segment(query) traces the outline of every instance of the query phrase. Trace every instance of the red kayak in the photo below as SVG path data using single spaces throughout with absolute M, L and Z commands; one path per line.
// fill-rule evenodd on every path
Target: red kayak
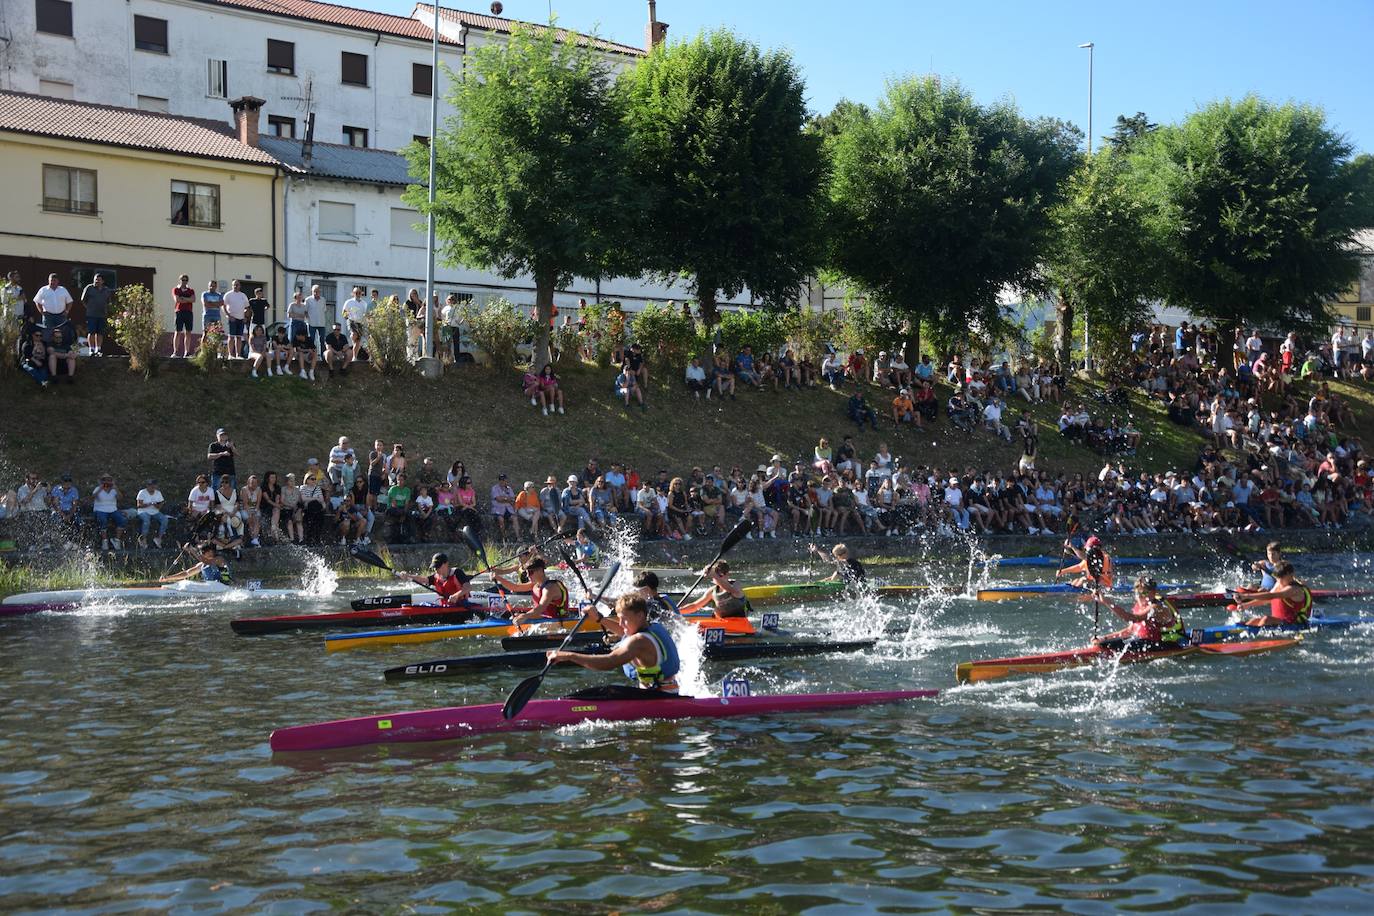
M 312 751 L 377 744 L 394 744 L 458 739 L 491 732 L 553 728 L 589 721 L 627 721 L 651 719 L 718 718 L 780 713 L 814 712 L 896 702 L 937 696 L 935 689 L 732 697 L 703 697 L 669 696 L 604 699 L 571 697 L 530 701 L 515 719 L 505 720 L 500 703 L 387 714 L 284 728 L 273 731 L 269 738 L 272 751 Z
M 234 632 L 243 635 L 261 635 L 293 631 L 375 627 L 380 624 L 450 624 L 484 619 L 491 615 L 492 609 L 488 602 L 483 601 L 454 606 L 425 605 L 338 612 L 233 619 L 230 624 Z M 528 611 L 529 605 L 511 607 L 518 612 Z
M 1297 645 L 1300 639 L 1286 638 L 1241 643 L 1225 642 L 1180 645 L 1163 648 L 1146 648 L 1123 651 L 1095 645 L 1062 652 L 964 662 L 956 665 L 956 680 L 960 683 L 973 683 L 992 680 L 1018 674 L 1041 674 L 1099 663 L 1135 664 L 1197 654 L 1234 656 L 1259 654 Z

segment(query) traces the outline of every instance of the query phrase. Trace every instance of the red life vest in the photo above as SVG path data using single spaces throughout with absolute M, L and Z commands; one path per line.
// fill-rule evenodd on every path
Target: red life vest
M 446 600 L 462 591 L 465 581 L 460 579 L 452 570 L 447 577 L 441 578 L 432 573 L 428 578 L 429 583 L 440 597 Z
M 570 615 L 570 608 L 569 595 L 566 587 L 562 582 L 555 580 L 546 580 L 544 585 L 534 585 L 530 591 L 536 605 L 542 604 L 546 593 L 549 587 L 555 586 L 559 589 L 560 595 L 558 602 L 551 607 L 546 607 L 543 612 L 543 616 L 553 619 L 563 618 Z
M 1303 593 L 1302 598 L 1295 602 L 1282 598 L 1271 599 L 1270 610 L 1270 615 L 1285 624 L 1298 625 L 1305 625 L 1308 621 L 1313 603 L 1312 591 L 1306 586 L 1300 583 L 1293 583 L 1299 585 Z
M 1129 628 L 1132 636 L 1138 639 L 1163 643 L 1181 642 L 1183 638 L 1183 623 L 1172 603 L 1166 599 L 1162 599 L 1158 604 L 1147 604 L 1136 603 L 1133 609 L 1137 612 L 1149 610 L 1149 614 L 1145 619 L 1132 622 Z M 1171 620 L 1166 623 L 1161 620 L 1161 609 L 1167 609 L 1170 613 Z

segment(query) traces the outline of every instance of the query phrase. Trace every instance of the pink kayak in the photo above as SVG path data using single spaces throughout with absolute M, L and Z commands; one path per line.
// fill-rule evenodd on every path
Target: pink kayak
M 348 719 L 277 729 L 269 736 L 272 751 L 310 751 L 367 745 L 438 741 L 502 731 L 554 728 L 586 721 L 623 721 L 656 719 L 715 718 L 818 711 L 892 703 L 937 696 L 937 690 L 902 690 L 731 697 L 684 697 L 604 700 L 567 698 L 530 701 L 515 720 L 503 719 L 501 703 L 443 708 Z
M 74 610 L 80 607 L 79 602 L 33 602 L 31 603 L 0 604 L 0 617 L 21 616 L 47 612 L 57 612 Z

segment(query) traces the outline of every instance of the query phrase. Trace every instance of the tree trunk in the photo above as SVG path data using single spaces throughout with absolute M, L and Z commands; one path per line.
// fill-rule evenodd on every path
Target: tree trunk
M 1056 327 L 1054 339 L 1054 350 L 1061 371 L 1067 376 L 1071 374 L 1070 363 L 1072 344 L 1074 313 L 1073 307 L 1067 296 L 1061 293 L 1056 306 Z
M 539 372 L 545 364 L 550 362 L 550 334 L 553 317 L 553 301 L 555 285 L 553 275 L 536 275 L 536 323 L 531 371 Z
M 918 321 L 911 321 L 911 327 L 904 342 L 904 359 L 913 372 L 920 362 L 920 326 Z
M 709 290 L 703 289 L 699 290 L 698 305 L 698 313 L 708 333 L 719 323 L 719 314 L 716 307 L 715 288 Z

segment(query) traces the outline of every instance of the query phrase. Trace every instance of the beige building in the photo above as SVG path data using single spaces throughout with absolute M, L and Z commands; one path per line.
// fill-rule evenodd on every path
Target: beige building
M 1333 303 L 1333 309 L 1340 323 L 1350 325 L 1362 332 L 1374 328 L 1374 230 L 1365 230 L 1357 235 L 1357 243 L 1363 251 L 1363 266 L 1360 279 L 1351 285 L 1347 292 Z
M 0 162 L 4 162 L 0 193 L 0 211 L 8 215 L 0 229 L 0 271 L 18 270 L 30 296 L 54 271 L 75 298 L 98 271 L 112 287 L 141 282 L 154 292 L 168 330 L 173 327 L 171 289 L 184 272 L 199 291 L 213 278 L 226 290 L 231 279 L 242 280 L 248 292 L 261 285 L 275 302 L 281 275 L 277 256 L 280 222 L 279 162 L 256 146 L 258 99 L 236 100 L 239 132 L 227 124 L 4 91 L 0 96 Z

